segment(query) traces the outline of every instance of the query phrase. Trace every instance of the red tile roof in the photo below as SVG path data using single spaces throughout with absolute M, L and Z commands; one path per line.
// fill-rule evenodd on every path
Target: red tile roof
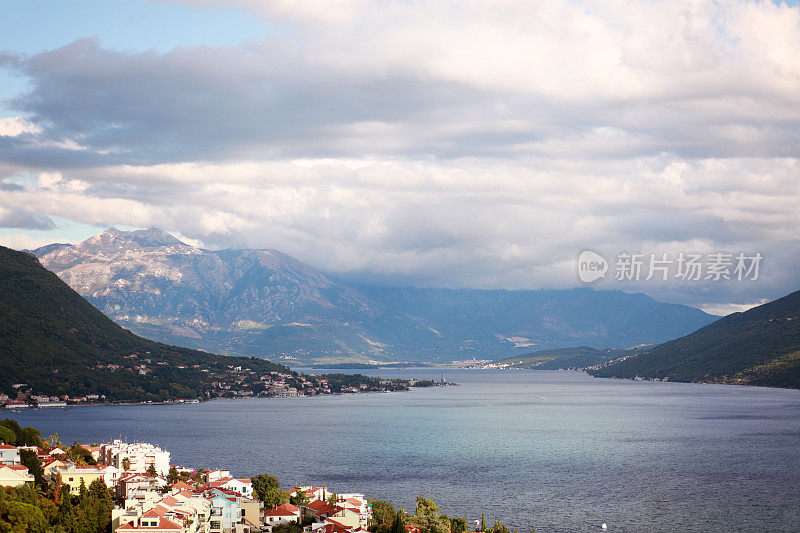
M 317 516 L 324 515 L 329 515 L 334 514 L 339 511 L 343 509 L 343 508 L 333 505 L 327 503 L 320 500 L 315 500 L 306 505 L 306 508 L 310 509 L 312 513 Z
M 153 526 L 141 527 L 136 525 L 135 520 L 118 528 L 118 530 L 141 530 L 145 531 L 152 530 L 181 530 L 185 528 L 168 519 L 160 517 L 158 526 Z
M 287 503 L 273 508 L 265 511 L 262 513 L 266 516 L 293 516 L 298 514 L 300 510 L 299 508 L 291 504 Z

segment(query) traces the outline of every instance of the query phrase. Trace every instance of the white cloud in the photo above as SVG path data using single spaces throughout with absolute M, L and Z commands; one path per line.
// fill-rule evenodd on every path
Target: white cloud
M 41 133 L 42 129 L 39 126 L 20 117 L 7 117 L 3 118 L 0 118 L 0 137 L 14 137 L 25 134 L 36 134 Z
M 48 237 L 35 237 L 19 233 L 21 234 L 0 234 L 0 245 L 17 250 L 27 249 L 29 251 L 48 244 L 52 244 L 53 241 Z M 67 242 L 62 239 L 58 242 Z
M 41 172 L 39 175 L 38 182 L 40 187 L 51 188 L 58 184 L 62 181 L 62 174 L 59 172 Z
M 706 312 L 713 315 L 724 316 L 733 313 L 746 311 L 754 307 L 767 303 L 769 300 L 765 299 L 761 299 L 752 303 L 744 304 L 735 304 L 731 303 L 727 304 L 706 304 L 698 305 L 697 307 Z

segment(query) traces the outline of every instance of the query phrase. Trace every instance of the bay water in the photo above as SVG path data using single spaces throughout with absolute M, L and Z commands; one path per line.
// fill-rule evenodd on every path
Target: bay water
M 417 494 L 433 499 L 445 514 L 476 520 L 483 511 L 490 525 L 495 519 L 519 531 L 596 531 L 606 522 L 610 531 L 800 531 L 800 391 L 737 386 L 626 381 L 593 378 L 582 373 L 514 370 L 444 370 L 445 378 L 461 386 L 417 389 L 408 392 L 343 395 L 288 399 L 237 399 L 185 405 L 76 407 L 1 414 L 41 429 L 45 436 L 59 432 L 62 442 L 103 442 L 115 438 L 152 442 L 172 452 L 172 463 L 195 467 L 230 469 L 238 477 L 267 473 L 277 476 L 285 488 L 297 483 L 324 485 L 337 492 L 357 492 L 389 501 L 412 512 Z M 372 375 L 439 380 L 441 369 L 383 369 Z

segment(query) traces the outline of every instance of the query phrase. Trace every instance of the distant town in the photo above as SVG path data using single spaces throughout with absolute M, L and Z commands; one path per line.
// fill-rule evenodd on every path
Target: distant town
M 251 398 L 256 397 L 279 398 L 289 398 L 335 394 L 350 394 L 372 392 L 387 392 L 406 391 L 412 388 L 454 384 L 446 382 L 443 377 L 440 381 L 409 379 L 385 379 L 356 374 L 327 374 L 323 375 L 290 373 L 275 371 L 260 373 L 246 367 L 230 365 L 224 370 L 204 368 L 200 365 L 191 365 L 192 369 L 211 375 L 214 379 L 202 397 L 173 398 L 163 401 L 126 402 L 110 401 L 102 394 L 68 395 L 50 395 L 45 392 L 36 392 L 24 383 L 12 384 L 15 395 L 0 393 L 0 406 L 9 409 L 20 409 L 74 406 L 78 405 L 135 403 L 140 404 L 191 403 L 218 398 Z M 120 365 L 96 365 L 95 370 L 112 372 L 122 370 L 135 371 L 145 376 L 153 366 L 166 367 L 168 362 L 158 361 L 154 362 L 149 358 L 145 358 L 138 364 L 126 369 Z M 185 369 L 190 367 L 179 365 L 176 369 Z

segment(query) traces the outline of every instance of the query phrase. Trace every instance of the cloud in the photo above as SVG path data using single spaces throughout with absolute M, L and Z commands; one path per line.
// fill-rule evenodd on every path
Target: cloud
M 30 177 L 26 187 L 6 185 L 3 206 L 94 224 L 166 227 L 212 247 L 243 246 L 277 248 L 341 276 L 398 284 L 528 288 L 575 285 L 574 257 L 587 246 L 611 255 L 624 251 L 761 251 L 767 258 L 763 280 L 755 284 L 629 284 L 629 289 L 692 303 L 751 302 L 796 288 L 800 235 L 800 55 L 800 9 L 764 2 L 555 1 L 549 2 L 341 2 L 336 9 L 306 2 L 206 1 L 185 3 L 211 9 L 234 5 L 268 19 L 274 31 L 264 38 L 233 46 L 177 48 L 167 52 L 110 50 L 94 37 L 36 54 L 2 54 L 0 65 L 27 78 L 29 89 L 12 100 L 25 131 L 0 137 L 0 178 Z
M 9 137 L 14 137 L 26 134 L 36 134 L 41 133 L 42 129 L 37 125 L 25 120 L 20 117 L 8 117 L 4 118 L 0 118 L 0 136 Z
M 43 137 L 74 152 L 66 164 L 150 163 L 176 160 L 324 156 L 402 155 L 445 157 L 471 155 L 613 158 L 674 153 L 687 157 L 796 156 L 800 118 L 800 60 L 794 52 L 800 47 L 800 9 L 766 3 L 730 2 L 555 2 L 540 3 L 420 2 L 396 3 L 345 2 L 344 20 L 331 25 L 328 14 L 338 10 L 309 8 L 305 3 L 279 2 L 259 10 L 259 3 L 239 2 L 268 16 L 279 16 L 287 33 L 228 47 L 181 47 L 165 53 L 106 50 L 97 39 L 86 38 L 52 51 L 26 56 L 9 56 L 4 63 L 30 79 L 33 89 L 13 102 L 37 123 L 48 124 Z M 17 145 L 5 156 L 32 159 L 43 151 L 50 158 L 54 144 L 46 150 Z
M 56 227 L 53 221 L 47 216 L 30 212 L 26 210 L 7 207 L 0 205 L 0 227 L 11 228 L 17 228 L 43 230 L 53 229 Z
M 0 234 L 0 246 L 4 246 L 12 249 L 21 250 L 32 250 L 45 245 L 53 243 L 48 238 L 34 237 L 24 234 Z

